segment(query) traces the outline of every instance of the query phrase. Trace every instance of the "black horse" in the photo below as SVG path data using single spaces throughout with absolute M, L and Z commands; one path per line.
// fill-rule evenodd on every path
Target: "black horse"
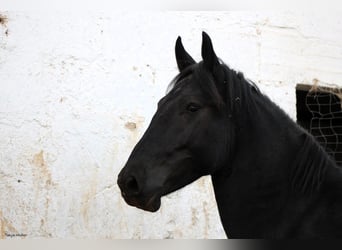
M 168 93 L 159 101 L 157 110 L 147 130 L 132 152 L 125 166 L 118 176 L 118 183 L 123 197 L 128 204 L 152 212 L 157 211 L 161 204 L 161 197 L 183 187 L 204 175 L 211 175 L 220 216 L 224 228 L 228 238 L 333 238 L 342 237 L 342 172 L 313 137 L 295 123 L 275 104 L 258 90 L 255 84 L 245 79 L 242 73 L 234 71 L 217 58 L 211 40 L 203 31 L 202 52 L 203 61 L 196 63 L 184 49 L 180 36 L 177 40 L 175 49 L 177 62 L 180 72 L 170 84 Z

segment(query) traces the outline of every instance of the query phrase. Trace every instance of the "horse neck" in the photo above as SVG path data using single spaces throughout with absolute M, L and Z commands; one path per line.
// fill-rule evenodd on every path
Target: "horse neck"
M 232 170 L 232 174 L 244 174 L 244 176 L 252 175 L 254 180 L 256 176 L 264 170 L 268 171 L 270 176 L 276 178 L 276 180 L 263 176 L 263 181 L 276 181 L 279 183 L 279 178 L 284 180 L 287 184 L 287 179 L 283 178 L 285 173 L 289 176 L 291 171 L 290 165 L 294 164 L 295 156 L 299 153 L 303 153 L 301 149 L 304 145 L 304 142 L 309 135 L 293 121 L 278 107 L 265 96 L 257 96 L 255 103 L 255 109 L 249 111 L 249 115 L 245 115 L 242 119 L 237 121 L 237 132 L 235 130 L 233 155 L 229 158 L 226 167 Z M 223 176 L 226 169 L 223 168 L 217 175 L 219 180 Z M 250 182 L 251 185 L 255 182 Z M 310 147 L 307 151 L 311 150 Z
M 227 170 L 223 169 L 212 176 L 215 193 L 221 218 L 226 232 L 230 232 L 233 237 L 260 237 L 266 231 L 271 229 L 262 227 L 265 225 L 271 225 L 278 216 L 285 204 L 291 189 L 289 180 L 291 176 L 291 167 L 294 163 L 295 157 L 302 145 L 302 138 L 298 135 L 304 133 L 287 115 L 267 99 L 255 102 L 259 105 L 253 116 L 245 118 L 244 122 L 241 122 L 239 131 L 236 137 L 236 142 L 234 154 L 234 158 L 227 164 L 227 168 L 231 169 L 229 177 L 223 173 Z

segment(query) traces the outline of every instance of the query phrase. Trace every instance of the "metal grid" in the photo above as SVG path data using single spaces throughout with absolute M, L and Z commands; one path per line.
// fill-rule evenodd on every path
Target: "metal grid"
M 340 90 L 336 89 L 323 88 L 315 87 L 309 91 L 306 97 L 306 106 L 311 113 L 312 117 L 310 121 L 309 131 L 319 142 L 325 149 L 335 160 L 337 164 L 342 165 L 342 125 L 341 94 Z

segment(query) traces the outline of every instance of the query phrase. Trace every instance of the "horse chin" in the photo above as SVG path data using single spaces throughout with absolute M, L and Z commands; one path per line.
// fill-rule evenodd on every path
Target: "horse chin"
M 158 211 L 161 205 L 161 197 L 157 196 L 153 196 L 145 202 L 138 201 L 137 199 L 128 199 L 124 197 L 125 200 L 128 205 L 136 207 L 145 211 L 151 212 L 155 212 Z
M 161 198 L 159 197 L 155 197 L 157 198 L 152 197 L 146 204 L 145 206 L 139 207 L 142 209 L 149 212 L 154 212 L 158 211 L 161 205 Z

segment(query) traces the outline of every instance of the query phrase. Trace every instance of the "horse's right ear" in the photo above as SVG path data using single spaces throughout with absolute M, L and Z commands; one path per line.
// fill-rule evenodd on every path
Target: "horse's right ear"
M 208 34 L 204 32 L 202 32 L 202 54 L 203 62 L 206 68 L 210 70 L 213 70 L 215 66 L 220 64 L 219 61 L 219 60 L 216 55 L 213 48 L 212 42 Z
M 178 37 L 176 42 L 175 51 L 177 63 L 179 71 L 181 71 L 188 67 L 189 66 L 196 63 L 194 59 L 186 52 L 182 44 L 181 37 Z

